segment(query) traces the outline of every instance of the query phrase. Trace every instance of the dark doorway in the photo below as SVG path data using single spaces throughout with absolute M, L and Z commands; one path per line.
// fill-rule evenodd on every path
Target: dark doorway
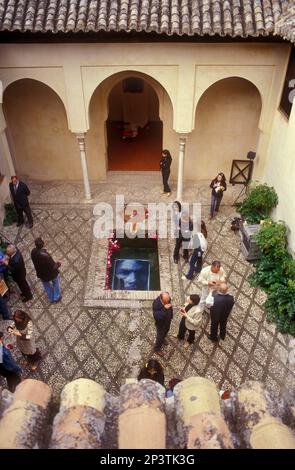
M 108 106 L 109 112 L 106 124 L 108 148 L 108 170 L 127 171 L 158 171 L 162 148 L 162 122 L 159 118 L 159 104 L 157 95 L 153 88 L 145 81 L 136 77 L 131 77 L 121 81 L 113 88 L 109 95 Z

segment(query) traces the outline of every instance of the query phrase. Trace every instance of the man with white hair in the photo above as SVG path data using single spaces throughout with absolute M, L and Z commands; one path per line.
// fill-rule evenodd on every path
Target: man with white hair
M 10 273 L 13 279 L 16 283 L 21 291 L 22 301 L 26 302 L 32 299 L 32 293 L 29 285 L 26 280 L 26 270 L 23 258 L 21 252 L 13 245 L 11 244 L 7 246 L 6 253 L 8 257 L 1 262 L 7 265 Z
M 224 341 L 226 334 L 226 329 L 227 321 L 233 307 L 234 303 L 234 297 L 228 293 L 228 285 L 223 281 L 219 286 L 217 295 L 213 296 L 205 302 L 209 308 L 210 306 L 210 312 L 211 322 L 209 339 L 213 342 L 218 342 L 218 327 L 220 330 L 220 338 Z

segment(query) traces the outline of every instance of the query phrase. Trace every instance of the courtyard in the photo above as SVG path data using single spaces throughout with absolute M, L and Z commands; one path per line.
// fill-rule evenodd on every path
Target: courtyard
M 106 183 L 95 183 L 91 185 L 93 200 L 87 204 L 83 201 L 83 183 L 57 182 L 45 183 L 26 180 L 31 190 L 31 205 L 34 217 L 34 226 L 32 231 L 25 227 L 4 227 L 1 232 L 18 247 L 23 254 L 27 269 L 27 277 L 33 292 L 33 300 L 23 306 L 17 292 L 11 296 L 10 307 L 24 309 L 31 315 L 34 321 L 37 346 L 41 349 L 43 358 L 35 373 L 29 370 L 15 347 L 12 352 L 17 361 L 23 366 L 24 376 L 44 381 L 52 387 L 56 398 L 66 383 L 80 377 L 89 378 L 99 382 L 108 392 L 116 394 L 128 378 L 137 376 L 139 370 L 152 356 L 155 337 L 155 329 L 150 302 L 142 302 L 139 308 L 122 307 L 120 302 L 94 307 L 85 307 L 88 272 L 94 238 L 92 229 L 95 218 L 93 208 L 96 202 L 102 201 L 114 204 L 116 194 L 123 194 L 126 202 L 136 201 L 144 203 L 160 201 L 167 202 L 167 197 L 160 195 L 162 189 L 160 175 L 154 172 L 147 172 L 139 178 L 137 173 L 109 172 Z M 294 388 L 295 378 L 292 360 L 294 353 L 294 339 L 277 331 L 275 325 L 267 323 L 263 306 L 265 294 L 250 286 L 247 279 L 252 269 L 252 265 L 245 261 L 239 247 L 239 235 L 230 230 L 230 222 L 236 214 L 232 204 L 241 188 L 229 188 L 218 216 L 209 221 L 209 205 L 210 191 L 206 182 L 187 184 L 183 196 L 185 202 L 202 202 L 202 216 L 206 223 L 208 231 L 208 246 L 204 266 L 215 259 L 220 260 L 225 270 L 230 288 L 236 302 L 228 324 L 226 340 L 215 344 L 211 343 L 205 334 L 209 329 L 209 318 L 202 330 L 196 334 L 196 342 L 186 350 L 172 335 L 177 332 L 180 318 L 176 308 L 182 305 L 187 295 L 200 292 L 198 281 L 182 281 L 181 276 L 188 269 L 183 260 L 177 266 L 173 262 L 174 242 L 168 243 L 169 257 L 168 267 L 170 279 L 174 316 L 169 335 L 169 343 L 165 348 L 165 358 L 158 359 L 163 365 L 166 385 L 173 376 L 183 379 L 198 375 L 212 379 L 220 390 L 232 390 L 248 379 L 260 380 L 277 396 Z M 39 235 L 43 237 L 48 251 L 56 261 L 61 261 L 60 278 L 62 293 L 62 302 L 49 305 L 41 283 L 37 278 L 30 257 L 35 240 Z M 6 332 L 7 322 L 0 320 L 0 329 Z M 174 201 L 176 185 L 172 183 L 172 194 L 169 200 Z

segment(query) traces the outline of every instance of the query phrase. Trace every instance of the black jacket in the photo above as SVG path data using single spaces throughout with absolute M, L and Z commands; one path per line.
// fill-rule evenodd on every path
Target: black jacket
M 222 198 L 223 194 L 226 191 L 227 187 L 225 179 L 220 182 L 224 189 L 225 190 L 216 192 L 214 186 L 215 183 L 217 183 L 217 179 L 216 178 L 212 180 L 210 184 L 210 188 L 212 188 L 211 194 L 218 198 Z
M 210 308 L 211 318 L 216 322 L 220 322 L 218 321 L 224 320 L 228 317 L 233 307 L 234 303 L 234 298 L 232 295 L 228 294 L 217 294 L 214 298 L 214 305 Z
M 170 171 L 170 167 L 172 162 L 172 160 L 171 156 L 165 156 L 167 157 L 162 157 L 160 161 L 160 168 L 162 172 L 167 173 Z
M 8 267 L 13 279 L 21 279 L 26 277 L 26 270 L 23 258 L 21 253 L 18 249 L 15 254 L 9 260 Z
M 44 248 L 42 249 L 34 248 L 31 253 L 31 258 L 33 262 L 37 275 L 37 277 L 46 282 L 50 281 L 56 278 L 59 273 L 58 269 L 60 265 L 59 263 L 55 263 L 53 259 L 47 252 Z
M 21 181 L 20 180 L 16 191 L 12 182 L 9 183 L 9 187 L 12 199 L 14 204 L 17 209 L 21 209 L 24 208 L 29 205 L 28 196 L 30 195 L 30 191 L 26 184 Z
M 157 328 L 164 329 L 168 329 L 170 328 L 170 324 L 173 317 L 173 308 L 166 309 L 161 301 L 160 296 L 154 300 L 153 305 L 153 314 Z

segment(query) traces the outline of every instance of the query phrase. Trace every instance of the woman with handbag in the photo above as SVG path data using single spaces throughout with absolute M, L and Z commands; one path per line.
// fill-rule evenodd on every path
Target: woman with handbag
M 17 346 L 20 351 L 26 358 L 31 366 L 31 371 L 36 369 L 41 358 L 41 354 L 39 349 L 36 346 L 34 338 L 34 332 L 33 323 L 29 315 L 25 312 L 21 310 L 16 310 L 13 316 L 14 326 L 6 328 L 10 335 L 16 336 L 16 342 Z
M 195 333 L 198 328 L 200 328 L 203 322 L 203 311 L 204 309 L 200 307 L 200 297 L 196 294 L 191 294 L 188 298 L 183 308 L 180 309 L 180 314 L 183 316 L 180 322 L 178 334 L 173 336 L 180 340 L 184 340 L 185 338 L 186 331 L 188 331 L 188 340 L 184 344 L 184 348 L 188 348 L 194 341 L 195 337 Z

